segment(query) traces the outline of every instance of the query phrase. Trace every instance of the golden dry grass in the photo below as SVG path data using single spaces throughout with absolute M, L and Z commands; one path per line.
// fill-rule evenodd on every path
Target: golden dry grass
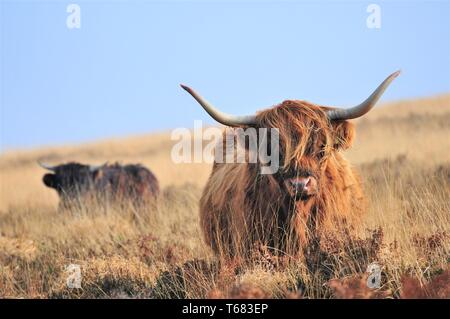
M 361 228 L 360 239 L 347 240 L 344 235 L 333 239 L 328 252 L 321 252 L 305 260 L 282 260 L 263 251 L 255 251 L 254 264 L 242 266 L 239 262 L 225 264 L 214 258 L 202 239 L 198 218 L 198 201 L 211 169 L 210 164 L 174 164 L 170 157 L 172 142 L 168 133 L 103 141 L 78 146 L 48 147 L 34 150 L 8 151 L 0 156 L 0 297 L 65 298 L 148 298 L 237 297 L 241 298 L 284 297 L 290 298 L 367 297 L 399 297 L 430 296 L 450 297 L 449 292 L 440 286 L 450 286 L 448 271 L 450 257 L 450 94 L 412 101 L 401 101 L 378 107 L 366 117 L 357 121 L 357 141 L 346 157 L 361 171 L 370 205 Z M 142 163 L 152 169 L 163 187 L 163 195 L 155 205 L 146 209 L 129 206 L 120 208 L 82 207 L 70 212 L 59 212 L 57 194 L 43 185 L 41 179 L 45 171 L 35 164 L 39 158 L 54 164 L 70 161 L 94 163 L 106 162 Z M 383 268 L 382 289 L 371 291 L 361 284 L 367 264 L 377 261 Z M 66 285 L 65 267 L 71 263 L 80 265 L 82 272 L 82 289 L 69 289 Z M 428 287 L 422 295 L 412 293 L 418 287 Z

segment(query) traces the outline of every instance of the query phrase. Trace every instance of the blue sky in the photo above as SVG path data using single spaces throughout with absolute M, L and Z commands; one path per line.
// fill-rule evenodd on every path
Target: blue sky
M 179 88 L 179 83 L 188 84 L 226 112 L 244 114 L 276 104 L 287 98 L 303 99 L 326 105 L 350 105 L 360 102 L 391 72 L 401 68 L 403 73 L 392 85 L 383 97 L 384 101 L 433 95 L 450 91 L 450 1 L 219 1 L 23 1 L 1 0 L 1 84 L 1 113 L 0 150 L 46 145 L 83 142 L 97 139 L 158 131 L 178 127 L 192 127 L 195 119 L 214 123 L 186 92 Z M 381 12 L 381 29 L 369 29 L 366 24 L 367 8 L 370 3 L 380 4 Z M 81 29 L 68 29 L 66 7 L 71 3 L 78 3 L 81 9 Z

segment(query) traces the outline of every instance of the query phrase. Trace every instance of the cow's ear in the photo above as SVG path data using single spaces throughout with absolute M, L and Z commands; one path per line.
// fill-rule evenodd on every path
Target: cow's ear
M 333 121 L 332 123 L 334 135 L 334 148 L 337 149 L 347 149 L 352 146 L 354 140 L 355 134 L 355 129 L 353 124 L 347 121 Z
M 53 174 L 45 174 L 43 178 L 43 182 L 46 186 L 51 188 L 55 188 L 56 183 L 55 180 L 55 175 Z

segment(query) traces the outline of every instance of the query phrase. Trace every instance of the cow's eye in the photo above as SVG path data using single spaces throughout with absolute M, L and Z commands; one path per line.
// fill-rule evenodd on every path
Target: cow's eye
M 321 159 L 325 157 L 325 149 L 323 148 L 321 148 L 317 155 L 318 159 Z

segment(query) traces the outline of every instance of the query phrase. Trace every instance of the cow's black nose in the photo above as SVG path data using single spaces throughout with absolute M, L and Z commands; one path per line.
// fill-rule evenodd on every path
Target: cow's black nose
M 285 184 L 290 195 L 294 197 L 298 200 L 303 200 L 308 198 L 316 194 L 318 189 L 318 186 L 316 178 L 312 176 L 305 177 L 298 177 L 292 178 L 288 180 L 285 180 Z
M 298 179 L 290 181 L 293 188 L 296 192 L 303 192 L 305 190 L 306 186 L 306 182 L 302 180 L 296 180 Z
M 314 193 L 315 183 L 315 178 L 311 176 L 306 176 L 308 177 L 300 177 L 289 180 L 293 191 L 297 193 L 304 194 Z

